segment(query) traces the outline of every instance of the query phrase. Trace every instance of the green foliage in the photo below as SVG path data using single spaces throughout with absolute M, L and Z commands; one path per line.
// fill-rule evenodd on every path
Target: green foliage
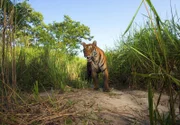
M 12 18 L 12 14 L 11 17 L 10 16 L 11 13 L 13 9 L 13 4 L 11 0 L 1 0 L 0 3 L 0 23 L 1 21 L 0 26 L 0 31 L 1 31 L 3 27 L 3 23 L 2 23 L 4 19 L 4 15 L 9 16 L 10 17 L 9 20 L 13 19 Z
M 33 94 L 35 99 L 38 100 L 39 96 L 39 91 L 38 82 L 36 81 L 33 87 Z
M 16 24 L 17 30 L 22 30 L 26 32 L 27 32 L 29 31 L 25 31 L 32 27 L 36 26 L 41 25 L 41 24 L 43 21 L 43 15 L 41 13 L 34 11 L 34 9 L 26 2 L 28 1 L 24 1 L 24 2 L 15 4 L 16 14 L 15 21 L 14 21 Z
M 77 55 L 78 49 L 80 48 L 80 44 L 79 44 L 83 39 L 86 40 L 90 40 L 94 37 L 90 35 L 90 28 L 79 22 L 75 21 L 72 20 L 69 16 L 65 15 L 64 17 L 64 21 L 62 22 L 54 22 L 51 24 L 46 25 L 43 21 L 43 15 L 40 13 L 35 11 L 30 5 L 27 1 L 22 2 L 14 3 L 9 0 L 2 0 L 0 4 L 1 7 L 2 5 L 2 9 L 6 8 L 6 12 L 5 14 L 3 10 L 0 11 L 0 18 L 1 22 L 3 22 L 4 18 L 5 17 L 6 17 L 8 22 L 10 22 L 13 20 L 14 29 L 13 30 L 15 34 L 16 45 L 21 46 L 29 47 L 32 46 L 50 46 L 55 49 L 60 49 L 68 54 Z M 4 23 L 1 23 L 0 24 L 0 30 L 2 30 L 3 24 Z
M 4 35 L 9 37 L 0 38 L 3 42 L 0 42 L 0 50 L 3 54 L 0 58 L 3 67 L 0 67 L 1 71 L 7 71 L 4 72 L 7 82 L 10 83 L 13 81 L 12 78 L 17 80 L 17 86 L 22 90 L 33 90 L 34 93 L 36 93 L 44 88 L 47 89 L 52 88 L 59 89 L 63 89 L 68 85 L 78 88 L 81 88 L 86 86 L 84 71 L 85 65 L 85 61 L 80 58 L 73 56 L 77 54 L 79 47 L 79 43 L 84 39 L 91 39 L 90 28 L 81 23 L 73 20 L 68 16 L 64 16 L 64 21 L 60 22 L 54 22 L 51 24 L 46 25 L 43 21 L 43 17 L 41 13 L 35 11 L 26 0 L 22 2 L 15 3 L 9 0 L 1 0 L 0 3 L 1 8 L 0 13 L 0 20 L 4 23 L 0 23 L 0 34 Z M 8 42 L 7 47 L 4 45 Z M 13 31 L 10 35 L 9 31 Z M 15 46 L 9 46 L 11 45 L 17 45 Z M 2 30 L 6 30 L 3 32 Z
M 154 115 L 153 110 L 154 112 L 153 103 L 153 93 L 152 89 L 151 82 L 149 82 L 148 89 L 148 97 L 149 109 L 150 123 L 152 125 L 154 125 Z
M 74 55 L 76 55 L 78 50 L 80 47 L 81 38 L 82 39 L 89 39 L 89 40 L 93 38 L 94 37 L 90 36 L 90 28 L 84 25 L 79 22 L 73 21 L 69 16 L 65 15 L 64 17 L 64 21 L 59 23 L 57 22 L 52 23 L 54 24 L 49 24 L 49 30 L 51 34 L 54 38 L 56 41 L 56 42 L 61 48 L 62 49 L 68 53 Z
M 147 1 L 143 1 L 145 5 L 148 4 L 149 8 L 147 6 L 148 18 L 149 20 L 141 27 L 134 27 L 130 32 L 130 27 L 139 9 L 139 7 L 137 11 L 130 24 L 125 32 L 129 31 L 128 34 L 124 35 L 122 39 L 119 41 L 115 50 L 110 50 L 107 54 L 109 64 L 110 68 L 110 80 L 113 84 L 119 88 L 123 88 L 123 86 L 128 84 L 129 87 L 134 88 L 147 88 L 147 84 L 150 83 L 148 90 L 149 90 L 149 104 L 150 124 L 176 124 L 176 117 L 174 104 L 177 100 L 174 94 L 178 90 L 180 83 L 180 49 L 179 51 L 180 45 L 179 34 L 180 30 L 179 26 L 178 21 L 179 20 L 178 15 L 172 15 L 172 20 L 162 21 L 156 11 L 156 10 L 150 0 L 145 0 Z M 159 102 L 161 98 L 163 91 L 167 92 L 169 96 L 169 111 L 168 115 L 159 113 L 158 108 Z M 153 109 L 153 102 L 152 89 L 158 90 L 160 93 L 159 98 L 155 106 L 155 109 Z M 150 15 L 149 11 L 152 11 L 152 15 Z
M 81 88 L 86 86 L 86 82 L 84 80 L 85 76 L 82 71 L 82 70 L 85 66 L 85 60 L 83 60 L 77 57 L 73 57 L 65 54 L 60 51 L 55 51 L 48 48 L 29 48 L 23 49 L 25 48 L 19 48 L 18 50 L 19 52 L 17 53 L 18 57 L 17 62 L 17 82 L 19 87 L 23 90 L 31 90 L 35 87 L 32 85 L 38 82 L 40 91 L 41 89 L 42 91 L 44 86 L 46 89 L 50 89 L 52 87 L 56 89 L 60 89 L 64 90 L 65 86 L 67 85 L 78 88 Z
M 179 66 L 180 56 L 179 54 L 180 52 L 178 48 L 180 47 L 180 43 L 177 34 L 174 33 L 174 27 L 178 24 L 174 24 L 170 21 L 166 20 L 163 24 L 163 25 L 165 29 L 161 29 L 162 38 L 163 40 L 163 44 L 159 44 L 159 43 L 153 28 L 151 28 L 150 23 L 146 22 L 148 23 L 142 27 L 137 28 L 139 29 L 134 29 L 133 28 L 134 32 L 129 32 L 129 35 L 125 38 L 123 38 L 119 41 L 115 50 L 109 50 L 107 53 L 110 71 L 110 77 L 114 84 L 119 84 L 119 80 L 122 83 L 126 83 L 126 82 L 130 83 L 130 86 L 138 87 L 146 87 L 148 82 L 146 81 L 150 78 L 153 82 L 152 81 L 153 85 L 157 90 L 161 85 L 162 87 L 162 84 L 155 84 L 158 83 L 163 83 L 164 81 L 164 77 L 170 77 L 173 73 L 173 77 L 171 77 L 172 81 L 177 83 L 178 85 L 179 79 L 178 81 L 180 75 L 178 72 L 180 71 Z M 163 45 L 164 49 L 162 52 L 161 45 Z M 176 30 L 180 30 L 177 27 L 176 28 Z M 164 50 L 165 48 L 165 56 L 164 54 Z M 168 30 L 168 34 L 166 33 Z

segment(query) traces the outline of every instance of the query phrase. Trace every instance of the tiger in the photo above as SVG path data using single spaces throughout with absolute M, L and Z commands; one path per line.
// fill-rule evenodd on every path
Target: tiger
M 106 57 L 103 50 L 100 49 L 97 45 L 97 41 L 93 41 L 93 43 L 89 44 L 84 43 L 86 42 L 81 42 L 81 44 L 83 47 L 83 49 L 84 57 L 87 58 L 87 71 L 88 77 L 92 77 L 93 78 L 94 90 L 98 90 L 99 89 L 98 80 L 98 74 L 102 72 L 103 74 L 104 85 L 103 90 L 105 92 L 109 92 L 110 90 L 108 81 L 109 77 L 108 79 L 109 75 L 108 73 L 107 62 Z

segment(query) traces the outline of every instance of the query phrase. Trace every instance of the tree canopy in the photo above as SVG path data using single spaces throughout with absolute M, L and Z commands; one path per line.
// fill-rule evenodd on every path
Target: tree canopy
M 13 29 L 17 29 L 15 31 L 15 38 L 17 46 L 24 46 L 28 47 L 33 46 L 40 47 L 45 46 L 49 46 L 54 49 L 57 49 L 62 50 L 67 53 L 70 54 L 76 55 L 80 46 L 81 39 L 90 40 L 94 37 L 90 35 L 90 28 L 81 23 L 77 21 L 72 20 L 68 15 L 64 15 L 64 20 L 61 22 L 53 22 L 49 24 L 45 24 L 43 20 L 43 16 L 40 12 L 36 12 L 27 1 L 16 3 L 11 2 L 11 0 L 2 0 L 0 4 L 1 8 L 0 13 L 0 17 L 1 23 L 6 17 L 7 22 L 9 21 L 9 23 L 12 17 L 14 21 Z M 1 31 L 4 24 L 0 23 L 0 29 Z M 13 18 L 12 14 L 13 10 L 15 11 L 13 15 L 15 16 Z M 7 27 L 8 27 L 8 23 L 7 23 Z
M 90 36 L 90 31 L 89 27 L 88 27 L 84 25 L 79 22 L 73 21 L 69 16 L 65 15 L 64 17 L 64 21 L 62 22 L 53 22 L 53 23 L 48 25 L 50 34 L 53 36 L 54 40 L 58 43 L 60 43 L 61 47 L 64 46 L 66 51 L 69 53 L 74 54 L 76 54 L 77 51 L 75 50 L 79 49 L 79 44 L 81 41 L 81 39 L 89 39 L 89 40 L 93 38 L 94 37 Z

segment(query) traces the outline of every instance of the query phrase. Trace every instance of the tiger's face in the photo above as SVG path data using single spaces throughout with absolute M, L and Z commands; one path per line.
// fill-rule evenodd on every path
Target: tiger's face
M 91 44 L 87 44 L 83 42 L 81 44 L 83 45 L 83 49 L 84 57 L 86 57 L 88 62 L 91 62 L 92 61 L 93 53 L 94 50 L 96 46 L 96 41 L 95 41 Z

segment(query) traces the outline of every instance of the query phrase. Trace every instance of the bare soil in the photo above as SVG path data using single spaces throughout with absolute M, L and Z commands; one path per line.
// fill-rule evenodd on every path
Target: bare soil
M 100 91 L 97 91 L 89 89 L 81 89 L 77 90 L 73 89 L 74 90 L 60 94 L 56 92 L 53 96 L 60 99 L 60 101 L 65 102 L 67 103 L 64 103 L 65 107 L 61 110 L 68 109 L 63 113 L 61 113 L 60 117 L 57 116 L 55 122 L 51 119 L 54 122 L 47 122 L 45 123 L 57 124 L 90 125 L 132 125 L 136 124 L 149 125 L 148 108 L 148 96 L 147 92 L 138 90 L 126 90 L 122 91 L 114 90 L 108 93 Z M 162 95 L 160 103 L 158 107 L 159 111 L 162 113 L 167 113 L 169 109 L 168 108 L 168 96 L 166 95 Z M 41 93 L 41 97 L 46 97 L 51 94 L 47 93 Z M 156 102 L 158 98 L 158 94 L 154 94 L 154 101 Z M 59 120 L 57 119 L 61 117 L 62 114 L 63 118 L 63 119 Z M 178 110 L 177 106 L 176 104 L 176 109 L 178 113 Z M 68 104 L 69 106 L 66 105 Z
M 48 125 L 149 125 L 148 106 L 148 93 L 144 91 L 136 90 L 122 90 L 124 91 L 113 90 L 110 92 L 102 92 L 102 90 L 97 91 L 90 89 L 73 89 L 67 86 L 65 92 L 56 91 L 54 90 L 47 92 L 40 93 L 40 95 L 36 95 L 30 94 L 31 95 L 23 94 L 23 103 L 19 102 L 9 104 L 5 107 L 10 107 L 0 111 L 0 123 L 4 124 L 13 125 Z M 168 107 L 168 96 L 164 94 L 161 98 L 160 104 L 159 104 L 158 108 L 161 113 L 167 114 L 169 110 Z M 154 102 L 157 102 L 158 98 L 158 93 L 154 93 Z M 178 107 L 175 103 L 176 113 L 178 115 Z

